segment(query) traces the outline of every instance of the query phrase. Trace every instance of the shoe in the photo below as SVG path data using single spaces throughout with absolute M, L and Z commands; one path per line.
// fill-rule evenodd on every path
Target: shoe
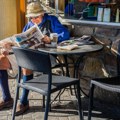
M 11 98 L 11 99 L 5 102 L 6 101 L 2 100 L 0 102 L 0 110 L 2 110 L 4 108 L 8 108 L 12 107 L 14 102 L 13 103 L 13 98 Z
M 16 116 L 20 115 L 27 111 L 29 108 L 29 104 L 25 105 L 24 105 L 20 103 L 20 104 L 17 105 L 16 114 Z

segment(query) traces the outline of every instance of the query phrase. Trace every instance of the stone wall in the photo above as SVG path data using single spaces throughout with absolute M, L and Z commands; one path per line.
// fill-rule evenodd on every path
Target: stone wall
M 74 28 L 73 32 L 73 36 L 79 36 L 79 37 L 83 35 L 89 35 L 93 36 L 92 39 L 94 41 L 99 44 L 103 44 L 104 45 L 104 49 L 102 51 L 94 53 L 88 54 L 83 58 L 83 63 L 82 61 L 79 67 L 79 78 L 83 78 L 81 80 L 81 86 L 85 93 L 88 94 L 89 94 L 89 84 L 91 79 L 94 78 L 114 76 L 117 75 L 117 67 L 116 54 L 115 54 L 111 51 L 111 47 L 112 49 L 117 51 L 118 47 L 118 45 L 117 47 L 120 37 L 120 30 L 114 29 L 110 30 L 112 29 L 99 28 L 95 27 L 81 26 L 76 25 Z M 100 100 L 103 100 L 107 102 L 111 102 L 115 104 L 119 104 L 119 94 L 114 93 L 105 91 L 98 88 L 96 88 L 95 93 L 95 97 Z M 109 99 L 104 99 L 107 97 Z

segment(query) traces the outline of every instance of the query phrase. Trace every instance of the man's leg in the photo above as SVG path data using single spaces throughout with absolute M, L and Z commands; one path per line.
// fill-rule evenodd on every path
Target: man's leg
M 0 84 L 2 92 L 3 100 L 0 101 L 0 109 L 2 109 L 6 107 L 11 107 L 13 104 L 13 99 L 11 97 L 9 89 L 8 81 L 8 77 L 7 70 L 0 70 Z
M 20 99 L 20 104 L 18 104 L 17 108 L 16 115 L 19 115 L 23 113 L 27 110 L 29 109 L 29 103 L 28 98 L 29 90 L 23 89 L 21 98 Z M 32 71 L 25 69 L 23 69 L 23 82 L 29 81 L 29 80 L 33 78 L 33 74 Z
M 22 94 L 20 101 L 23 105 L 27 105 L 28 103 L 28 98 L 29 90 L 23 89 Z M 23 75 L 23 82 L 29 81 L 29 80 L 33 78 L 33 74 L 29 75 Z
M 0 70 L 0 83 L 2 91 L 3 99 L 4 101 L 8 101 L 11 97 L 9 89 L 8 81 L 8 77 L 7 70 Z

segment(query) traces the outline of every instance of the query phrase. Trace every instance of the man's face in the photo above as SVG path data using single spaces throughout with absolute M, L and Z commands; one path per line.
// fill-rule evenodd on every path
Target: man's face
M 38 24 L 42 22 L 43 16 L 41 14 L 40 16 L 34 17 L 29 18 L 31 19 L 31 20 L 34 24 Z

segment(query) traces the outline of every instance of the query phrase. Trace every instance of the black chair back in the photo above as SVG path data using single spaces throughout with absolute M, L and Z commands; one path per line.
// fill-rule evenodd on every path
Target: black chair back
M 26 68 L 34 71 L 43 72 L 47 74 L 50 74 L 51 72 L 51 65 L 50 58 L 48 53 L 44 53 L 39 51 L 30 49 L 26 49 L 18 47 L 13 47 L 13 51 L 16 57 L 17 62 L 18 66 L 22 68 Z
M 117 74 L 120 75 L 120 41 L 118 45 L 118 49 L 117 60 Z

